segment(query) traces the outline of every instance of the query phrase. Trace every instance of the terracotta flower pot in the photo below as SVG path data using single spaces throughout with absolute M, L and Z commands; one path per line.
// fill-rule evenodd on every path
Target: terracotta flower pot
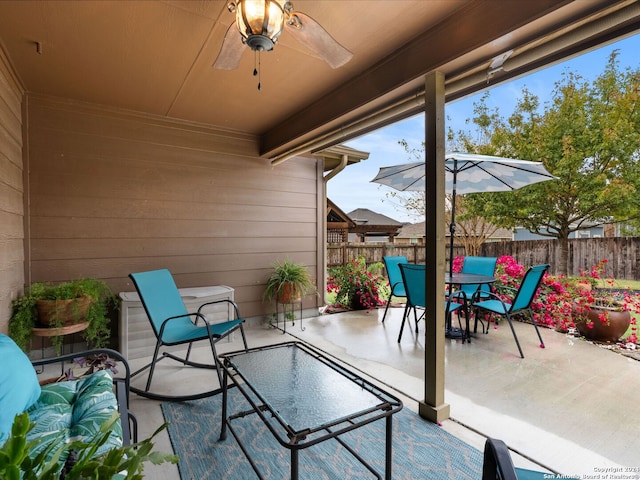
M 581 335 L 588 339 L 603 342 L 617 342 L 620 338 L 627 330 L 630 324 L 631 315 L 629 311 L 618 311 L 604 307 L 582 307 L 582 311 L 574 315 L 574 322 Z M 603 314 L 606 321 L 601 320 Z
M 92 301 L 90 297 L 80 297 L 80 298 L 65 300 L 38 300 L 36 303 L 36 308 L 38 312 L 38 318 L 40 325 L 49 327 L 62 321 L 62 326 L 69 326 L 84 320 L 87 311 Z
M 295 283 L 290 282 L 286 282 L 282 284 L 282 285 L 279 293 L 277 297 L 277 302 L 283 304 L 287 304 L 301 301 L 301 296 L 298 288 Z

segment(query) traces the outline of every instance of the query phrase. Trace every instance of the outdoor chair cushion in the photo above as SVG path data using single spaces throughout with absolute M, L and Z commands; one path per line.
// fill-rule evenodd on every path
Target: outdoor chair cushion
M 37 400 L 40 395 L 41 389 L 36 374 L 29 358 L 16 344 L 10 337 L 0 334 L 0 356 L 2 360 L 0 368 L 0 445 L 9 436 L 14 419 L 16 415 L 25 411 Z
M 41 387 L 33 365 L 27 356 L 10 337 L 0 334 L 0 356 L 2 360 L 0 368 L 0 446 L 9 437 L 12 425 L 16 415 L 26 411 L 30 419 L 36 425 L 27 434 L 27 441 L 40 440 L 39 444 L 29 452 L 31 459 L 51 445 L 72 440 L 91 440 L 113 413 L 121 410 L 115 393 L 112 375 L 109 370 L 102 370 L 76 380 L 48 384 Z M 97 451 L 98 455 L 116 447 L 122 446 L 124 437 L 121 422 L 115 422 L 108 439 Z M 65 451 L 58 460 L 61 464 L 65 462 L 69 452 Z M 53 448 L 49 453 L 48 460 L 54 453 Z M 125 417 L 128 422 L 128 415 L 125 411 Z
M 29 453 L 32 458 L 53 443 L 77 439 L 88 441 L 98 433 L 102 424 L 108 420 L 113 413 L 118 411 L 118 404 L 113 389 L 113 382 L 110 370 L 102 370 L 77 380 L 66 381 L 44 385 L 39 399 L 27 410 L 31 421 L 37 423 L 27 436 L 28 440 L 40 439 L 40 443 Z M 97 450 L 97 456 L 123 444 L 123 436 L 120 422 L 116 422 L 107 441 Z M 64 463 L 67 455 L 59 460 Z

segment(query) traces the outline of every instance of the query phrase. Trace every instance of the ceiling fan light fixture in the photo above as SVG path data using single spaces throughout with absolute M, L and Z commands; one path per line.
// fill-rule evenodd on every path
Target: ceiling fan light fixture
M 238 0 L 236 3 L 236 23 L 245 43 L 254 51 L 270 51 L 273 47 L 282 31 L 284 26 L 284 20 L 285 14 L 282 5 L 276 0 Z
M 345 64 L 353 57 L 352 53 L 341 45 L 316 21 L 310 16 L 295 10 L 291 2 L 286 0 L 229 0 L 227 4 L 228 10 L 235 15 L 235 21 L 228 26 L 221 48 L 213 64 L 214 68 L 222 70 L 234 70 L 239 66 L 245 45 L 258 54 L 255 57 L 259 66 L 260 51 L 271 51 L 285 28 L 292 36 L 315 56 L 324 61 L 332 68 L 338 68 Z

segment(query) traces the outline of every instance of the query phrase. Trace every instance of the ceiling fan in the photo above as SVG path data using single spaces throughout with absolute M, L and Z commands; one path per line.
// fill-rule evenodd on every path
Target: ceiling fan
M 299 42 L 335 69 L 347 63 L 352 57 L 352 53 L 341 45 L 319 24 L 306 14 L 294 10 L 292 3 L 288 1 L 272 0 L 237 0 L 227 3 L 229 11 L 236 14 L 236 21 L 230 25 L 227 31 L 220 51 L 213 65 L 215 69 L 232 70 L 237 68 L 245 49 L 245 45 L 255 52 L 268 51 L 272 50 L 284 28 Z M 253 75 L 257 75 L 256 69 Z

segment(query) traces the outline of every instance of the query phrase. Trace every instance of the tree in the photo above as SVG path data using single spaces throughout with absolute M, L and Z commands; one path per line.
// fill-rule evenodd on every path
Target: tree
M 567 274 L 568 240 L 570 234 L 586 226 L 617 222 L 630 223 L 637 222 L 640 215 L 640 88 L 640 69 L 620 71 L 616 50 L 610 57 L 604 72 L 590 84 L 574 72 L 565 72 L 555 86 L 551 102 L 539 114 L 539 99 L 525 89 L 511 116 L 506 121 L 496 111 L 490 111 L 486 105 L 487 94 L 475 105 L 473 122 L 479 130 L 480 143 L 467 133 L 459 132 L 458 141 L 467 151 L 543 162 L 546 168 L 559 179 L 529 186 L 513 192 L 469 195 L 465 204 L 469 214 L 487 218 L 494 224 L 508 228 L 520 226 L 539 235 L 559 239 L 561 254 L 559 271 Z
M 468 199 L 476 194 L 458 195 L 456 199 L 456 229 L 455 236 L 465 249 L 465 255 L 470 255 L 474 256 L 479 254 L 480 246 L 498 230 L 498 227 L 483 217 L 470 212 L 467 207 Z M 449 207 L 446 216 L 450 222 L 451 217 L 451 212 Z

